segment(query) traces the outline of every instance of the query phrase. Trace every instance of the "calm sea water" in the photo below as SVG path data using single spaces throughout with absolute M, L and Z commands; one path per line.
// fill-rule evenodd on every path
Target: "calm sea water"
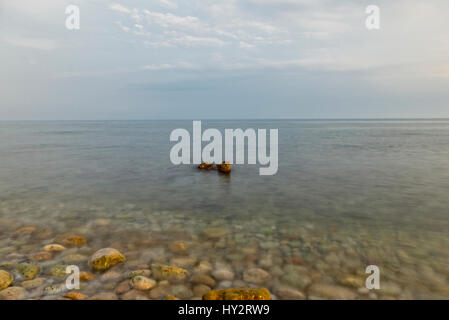
M 0 122 L 0 217 L 17 224 L 55 224 L 56 232 L 80 228 L 94 218 L 116 219 L 116 212 L 130 211 L 136 228 L 143 228 L 152 212 L 157 212 L 166 225 L 179 224 L 178 215 L 187 224 L 202 226 L 221 224 L 232 230 L 247 226 L 240 233 L 249 238 L 256 236 L 266 243 L 279 241 L 279 249 L 289 239 L 283 236 L 296 226 L 300 231 L 302 244 L 290 248 L 312 264 L 311 269 L 328 274 L 332 264 L 339 266 L 334 274 L 344 273 L 345 255 L 353 249 L 360 265 L 376 261 L 389 269 L 387 278 L 400 286 L 406 297 L 420 298 L 431 294 L 448 295 L 449 263 L 449 120 L 402 120 L 376 121 L 351 120 L 331 121 L 267 120 L 263 121 L 203 121 L 203 128 L 256 128 L 279 128 L 279 170 L 275 176 L 259 176 L 258 165 L 235 165 L 230 176 L 219 175 L 215 172 L 199 172 L 194 165 L 173 166 L 170 161 L 170 132 L 178 127 L 192 130 L 192 121 Z M 333 252 L 341 259 L 335 262 L 327 256 Z M 273 226 L 273 232 L 261 232 L 267 227 Z M 430 275 L 422 279 L 423 268 Z M 318 259 L 325 265 L 320 269 Z

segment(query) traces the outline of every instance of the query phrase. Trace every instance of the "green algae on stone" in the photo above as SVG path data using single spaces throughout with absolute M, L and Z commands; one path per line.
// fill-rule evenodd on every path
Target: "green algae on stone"
M 271 300 L 271 296 L 269 291 L 265 288 L 238 287 L 240 288 L 234 288 L 219 290 L 214 290 L 210 291 L 203 296 L 203 300 Z
M 16 271 L 25 278 L 28 279 L 34 279 L 40 272 L 40 267 L 38 264 L 31 262 L 22 262 L 24 263 L 20 263 L 16 268 Z
M 139 269 L 141 270 L 136 270 L 128 272 L 127 274 L 127 278 L 130 279 L 131 279 L 137 276 L 142 276 L 149 277 L 151 274 L 151 270 L 147 269 Z
M 14 279 L 13 274 L 12 276 L 9 272 L 2 270 L 0 270 L 0 290 L 6 289 L 12 283 Z
M 67 265 L 56 265 L 52 267 L 51 267 L 48 273 L 50 275 L 56 277 L 64 277 L 68 276 L 67 271 L 66 273 L 67 267 Z
M 90 260 L 90 264 L 95 271 L 104 271 L 117 264 L 126 261 L 125 256 L 117 250 L 112 248 L 103 248 L 94 253 Z
M 188 271 L 182 268 L 170 266 L 161 265 L 157 264 L 153 264 L 151 267 L 154 278 L 158 280 L 166 280 L 178 282 L 176 281 L 182 281 L 186 279 L 188 275 Z

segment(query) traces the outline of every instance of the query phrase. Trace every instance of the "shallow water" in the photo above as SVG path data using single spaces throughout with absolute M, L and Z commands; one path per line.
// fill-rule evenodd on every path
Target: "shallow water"
M 227 269 L 235 273 L 232 281 L 218 279 L 212 289 L 255 284 L 269 289 L 276 299 L 290 298 L 283 289 L 288 288 L 307 298 L 334 298 L 337 291 L 345 298 L 369 299 L 432 298 L 449 298 L 449 121 L 414 120 L 366 121 L 358 120 L 324 121 L 261 121 L 203 121 L 203 128 L 279 128 L 279 172 L 274 176 L 259 176 L 258 165 L 235 165 L 230 176 L 198 171 L 193 165 L 173 166 L 169 159 L 169 133 L 176 128 L 192 129 L 192 121 L 44 122 L 0 122 L 0 263 L 10 266 L 29 259 L 29 255 L 41 251 L 44 245 L 55 242 L 59 235 L 69 233 L 83 235 L 88 241 L 86 246 L 66 250 L 40 263 L 47 285 L 61 281 L 45 274 L 46 270 L 56 263 L 64 263 L 76 254 L 87 257 L 77 262 L 82 270 L 88 270 L 87 259 L 98 249 L 112 247 L 120 250 L 129 261 L 112 269 L 122 275 L 112 279 L 97 275 L 96 279 L 84 285 L 81 291 L 89 295 L 113 291 L 126 272 L 155 262 L 170 265 L 182 265 L 193 275 L 199 261 L 210 263 L 215 270 Z M 381 273 L 380 290 L 364 290 L 365 268 L 371 264 L 378 265 Z M 187 278 L 182 289 L 170 285 L 167 290 L 185 298 L 199 298 L 195 286 Z M 267 279 L 251 282 L 244 270 L 259 268 L 269 272 Z M 172 241 L 183 241 L 189 249 L 181 254 L 169 249 Z M 27 290 L 30 298 L 56 298 L 65 294 L 48 295 L 44 292 Z M 13 235 L 18 228 L 34 225 L 39 231 L 25 235 Z M 212 226 L 222 236 L 215 238 L 209 234 Z M 325 291 L 316 289 L 317 285 L 329 285 Z M 13 283 L 20 286 L 20 274 Z

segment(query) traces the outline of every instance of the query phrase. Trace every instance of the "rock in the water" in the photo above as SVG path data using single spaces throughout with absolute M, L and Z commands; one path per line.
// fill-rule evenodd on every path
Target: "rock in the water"
M 36 278 L 32 280 L 27 280 L 22 282 L 21 285 L 23 287 L 27 289 L 33 289 L 41 286 L 45 283 L 46 279 L 44 278 Z
M 173 253 L 182 254 L 183 254 L 187 253 L 188 249 L 188 246 L 182 241 L 176 241 L 169 244 L 169 250 L 173 252 Z
M 274 289 L 274 293 L 281 299 L 286 300 L 303 300 L 305 299 L 305 295 L 300 291 L 293 288 L 281 286 Z
M 181 299 L 188 299 L 192 297 L 193 296 L 193 292 L 186 285 L 180 284 L 181 285 L 176 285 L 171 288 L 171 290 L 170 290 L 172 295 Z
M 0 291 L 0 300 L 21 300 L 25 298 L 26 296 L 26 291 L 24 288 L 14 286 L 16 287 L 10 287 Z
M 88 281 L 94 278 L 94 275 L 92 273 L 83 271 L 81 272 L 80 273 L 80 280 L 83 281 Z
M 212 288 L 216 286 L 216 281 L 211 277 L 205 274 L 194 274 L 191 278 L 190 280 L 192 283 L 203 284 Z
M 130 281 L 131 286 L 136 289 L 139 290 L 144 291 L 149 290 L 156 286 L 156 281 L 152 279 L 148 278 L 144 276 L 134 276 Z
M 17 237 L 23 236 L 26 235 L 30 235 L 36 232 L 37 231 L 37 227 L 33 226 L 27 226 L 20 228 L 14 232 L 14 236 Z
M 182 268 L 177 267 L 154 264 L 151 267 L 154 278 L 158 280 L 166 280 L 174 282 L 182 281 L 186 279 L 188 275 L 188 271 Z
M 77 247 L 84 246 L 87 242 L 85 238 L 81 236 L 77 235 L 70 235 L 62 238 L 61 241 L 64 246 L 75 246 Z
M 65 297 L 72 300 L 85 300 L 87 297 L 88 296 L 81 293 L 72 291 L 65 294 L 64 297 Z
M 211 227 L 203 230 L 203 233 L 205 237 L 212 239 L 218 239 L 224 237 L 225 237 L 228 235 L 228 231 L 226 229 L 219 227 Z
M 16 268 L 16 271 L 25 278 L 28 279 L 34 279 L 40 272 L 40 267 L 38 264 L 31 262 L 22 262 L 24 263 L 20 263 Z
M 284 268 L 285 273 L 281 278 L 281 282 L 301 290 L 303 289 L 311 283 L 311 278 L 309 277 L 307 269 L 305 267 L 294 265 L 288 265 Z
M 198 284 L 194 286 L 193 291 L 195 297 L 201 297 L 205 294 L 211 290 L 211 288 L 206 285 L 202 284 Z
M 151 270 L 147 269 L 139 269 L 141 270 L 136 270 L 128 272 L 127 277 L 129 279 L 130 279 L 136 276 L 142 276 L 149 277 L 151 274 Z
M 123 294 L 131 290 L 130 280 L 125 280 L 120 283 L 119 283 L 115 289 L 115 293 L 119 295 Z
M 194 257 L 184 256 L 182 257 L 177 257 L 173 258 L 170 260 L 170 264 L 176 267 L 188 267 L 193 266 L 196 262 L 197 261 Z
M 110 292 L 103 292 L 105 293 L 100 293 L 95 295 L 91 297 L 90 296 L 90 300 L 118 300 L 118 298 L 114 293 Z
M 49 260 L 52 259 L 52 254 L 49 252 L 40 252 L 32 254 L 28 257 L 32 260 L 39 261 L 45 260 Z
M 233 280 L 234 278 L 234 274 L 231 270 L 225 269 L 219 269 L 212 272 L 212 276 L 219 281 L 226 280 Z
M 249 283 L 257 284 L 261 284 L 267 281 L 271 278 L 270 274 L 264 270 L 259 268 L 248 268 L 243 274 L 243 280 Z
M 50 244 L 43 247 L 44 251 L 51 252 L 58 252 L 66 250 L 67 249 L 63 246 L 59 244 Z
M 334 300 L 351 300 L 356 298 L 358 296 L 354 292 L 347 288 L 339 286 L 328 284 L 320 283 L 316 283 L 311 285 L 308 292 L 309 298 L 310 296 L 329 299 Z
M 270 292 L 265 288 L 259 288 L 241 287 L 239 288 L 235 288 L 220 290 L 213 290 L 207 293 L 203 296 L 203 300 L 271 300 Z
M 132 290 L 131 290 L 122 295 L 121 298 L 123 300 L 149 300 L 149 299 L 146 293 L 143 292 L 145 291 L 141 291 L 134 289 Z
M 56 284 L 48 286 L 44 288 L 44 293 L 47 295 L 57 295 L 67 291 L 68 290 L 65 283 L 59 283 L 61 284 Z
M 49 271 L 48 272 L 49 275 L 56 277 L 67 277 L 68 275 L 67 271 L 66 273 L 67 267 L 67 265 L 56 265 L 52 267 L 51 267 Z
M 6 288 L 10 286 L 10 285 L 14 280 L 14 279 L 13 275 L 6 271 L 2 270 L 0 270 L 0 290 L 6 289 Z
M 115 265 L 122 262 L 126 261 L 124 255 L 117 250 L 112 248 L 106 248 L 98 250 L 91 258 L 90 264 L 95 271 L 101 271 L 106 270 Z
M 364 278 L 352 275 L 347 275 L 339 279 L 339 283 L 346 286 L 350 287 L 357 288 L 365 287 L 365 280 Z

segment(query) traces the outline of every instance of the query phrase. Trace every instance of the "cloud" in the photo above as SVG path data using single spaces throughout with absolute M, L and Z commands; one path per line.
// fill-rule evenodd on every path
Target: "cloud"
M 13 46 L 21 47 L 30 49 L 45 50 L 52 50 L 56 48 L 56 43 L 55 41 L 51 39 L 37 38 L 31 38 L 16 36 L 9 36 L 3 38 L 3 41 Z
M 130 14 L 132 11 L 126 7 L 122 5 L 116 3 L 114 4 L 109 5 L 109 9 L 115 11 L 119 12 L 124 13 Z

